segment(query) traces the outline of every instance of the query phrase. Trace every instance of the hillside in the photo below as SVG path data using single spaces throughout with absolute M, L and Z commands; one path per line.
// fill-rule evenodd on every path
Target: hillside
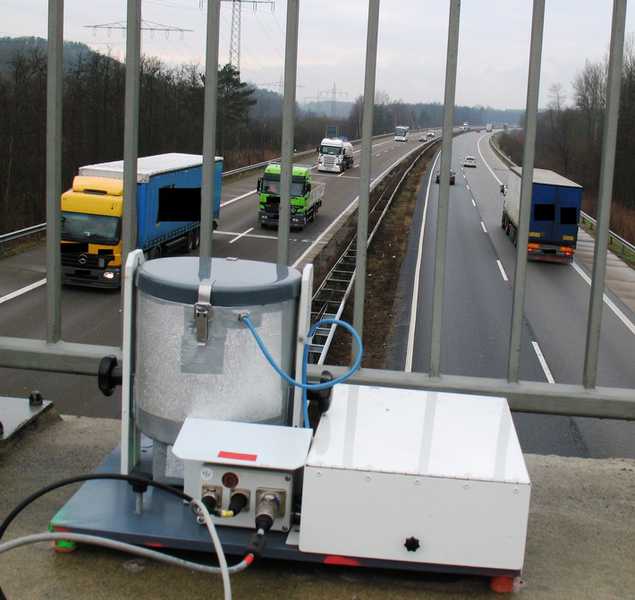
M 35 50 L 45 54 L 47 49 L 47 39 L 36 37 L 0 37 L 0 72 L 7 71 L 18 53 L 28 53 Z M 96 52 L 83 43 L 66 41 L 64 44 L 64 65 L 66 69 L 75 64 L 79 56 L 87 56 Z

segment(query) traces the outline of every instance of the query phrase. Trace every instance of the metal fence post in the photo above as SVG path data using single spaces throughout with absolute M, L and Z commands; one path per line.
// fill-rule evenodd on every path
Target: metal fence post
M 126 51 L 125 76 L 124 153 L 124 210 L 122 231 L 123 249 L 122 247 L 121 267 L 122 295 L 124 286 L 123 275 L 128 253 L 136 248 L 136 241 L 137 165 L 139 128 L 140 62 L 141 30 L 141 0 L 127 0 Z
M 440 185 L 436 232 L 433 289 L 432 322 L 431 329 L 430 375 L 437 378 L 440 374 L 441 350 L 441 333 L 443 313 L 443 302 L 445 283 L 446 249 L 448 223 L 449 201 L 449 173 L 451 166 L 454 111 L 460 20 L 460 0 L 452 0 L 450 4 L 445 82 L 443 130 L 440 171 Z
M 204 104 L 203 158 L 202 173 L 199 267 L 201 278 L 209 278 L 211 267 L 214 205 L 216 201 L 215 194 L 215 162 L 217 115 L 217 93 L 220 15 L 220 0 L 208 0 L 207 7 L 206 42 L 206 54 Z
M 47 216 L 46 237 L 47 267 L 47 341 L 53 344 L 61 339 L 61 253 L 60 249 L 61 227 L 60 201 L 62 190 L 62 118 L 63 96 L 63 36 L 64 0 L 49 0 L 48 11 L 47 97 L 46 146 L 46 212 Z
M 294 151 L 294 129 L 296 94 L 297 59 L 299 16 L 299 0 L 287 0 L 287 10 L 284 72 L 284 86 L 282 132 L 279 217 L 278 228 L 277 265 L 286 267 L 288 263 L 289 250 L 290 208 L 290 191 L 292 179 L 292 171 Z
M 380 0 L 369 0 L 364 91 L 362 119 L 362 150 L 360 160 L 360 187 L 358 209 L 354 298 L 353 319 L 353 325 L 361 337 L 363 333 L 366 274 L 369 204 L 371 179 L 372 145 L 374 104 L 377 54 Z
M 520 357 L 526 283 L 527 257 L 527 250 L 533 181 L 537 114 L 539 91 L 542 44 L 544 23 L 545 0 L 534 0 L 532 20 L 525 123 L 525 138 L 523 150 L 519 224 L 516 241 L 517 245 L 516 262 L 513 291 L 513 300 L 508 360 L 508 381 L 517 382 L 519 378 Z
M 597 217 L 597 230 L 596 235 L 586 341 L 583 383 L 586 388 L 592 388 L 596 386 L 600 334 L 604 292 L 613 180 L 615 160 L 624 46 L 626 11 L 627 0 L 614 0 L 613 9 L 607 84 L 607 104 L 604 120 L 602 154 Z

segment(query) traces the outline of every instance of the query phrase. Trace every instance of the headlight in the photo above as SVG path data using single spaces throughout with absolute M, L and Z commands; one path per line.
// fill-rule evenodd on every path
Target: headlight
M 110 271 L 107 271 L 103 273 L 103 278 L 111 280 L 115 278 L 115 273 Z

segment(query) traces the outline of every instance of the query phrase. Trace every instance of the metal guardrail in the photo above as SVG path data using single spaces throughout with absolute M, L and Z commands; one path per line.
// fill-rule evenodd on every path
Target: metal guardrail
M 631 243 L 612 231 L 609 231 L 609 238 L 608 245 L 612 252 L 621 257 L 631 262 L 635 262 L 635 245 Z M 583 211 L 580 211 L 580 222 L 587 229 L 594 231 L 597 227 L 597 220 Z
M 0 244 L 4 243 L 32 235 L 40 232 L 46 230 L 46 222 L 39 224 L 3 234 L 0 235 Z
M 635 245 L 626 240 L 614 232 L 609 229 L 608 247 L 614 254 L 631 262 L 635 262 Z M 498 133 L 490 136 L 489 140 L 490 146 L 497 156 L 509 167 L 516 167 L 518 166 L 510 157 L 505 154 L 499 146 L 496 139 Z M 587 213 L 581 210 L 580 213 L 580 225 L 589 230 L 594 231 L 597 227 L 597 220 Z
M 4 243 L 25 237 L 44 231 L 46 228 L 46 222 L 31 226 L 3 234 L 0 234 L 0 245 Z M 223 178 L 244 174 L 257 169 L 265 167 L 271 163 L 281 160 L 279 157 L 272 159 L 248 165 L 227 171 L 222 173 Z M 316 150 L 312 149 L 295 153 L 294 158 L 299 158 L 313 154 Z M 387 134 L 381 134 L 373 136 L 373 139 L 381 139 L 393 136 L 392 132 Z M 359 143 L 362 139 L 354 139 L 350 143 Z

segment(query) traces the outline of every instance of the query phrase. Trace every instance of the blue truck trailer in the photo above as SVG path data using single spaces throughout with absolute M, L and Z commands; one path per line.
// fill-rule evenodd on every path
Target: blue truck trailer
M 64 284 L 97 287 L 119 287 L 121 282 L 122 230 L 121 221 L 124 213 L 123 160 L 80 167 L 78 176 L 74 178 L 72 188 L 62 195 L 61 204 L 62 222 L 61 249 Z M 200 238 L 200 212 L 202 173 L 202 157 L 198 155 L 171 153 L 138 158 L 136 218 L 136 245 L 151 259 L 175 250 L 191 251 L 198 246 Z M 216 156 L 214 184 L 215 188 L 214 227 L 219 220 L 222 183 L 223 158 Z
M 528 246 L 528 259 L 555 262 L 567 263 L 572 262 L 576 247 L 579 221 L 583 190 L 582 186 L 550 170 L 534 168 L 533 178 Z M 501 226 L 516 246 L 519 219 L 520 195 L 522 171 L 521 167 L 514 167 L 511 171 L 507 186 L 502 189 L 504 196 Z

